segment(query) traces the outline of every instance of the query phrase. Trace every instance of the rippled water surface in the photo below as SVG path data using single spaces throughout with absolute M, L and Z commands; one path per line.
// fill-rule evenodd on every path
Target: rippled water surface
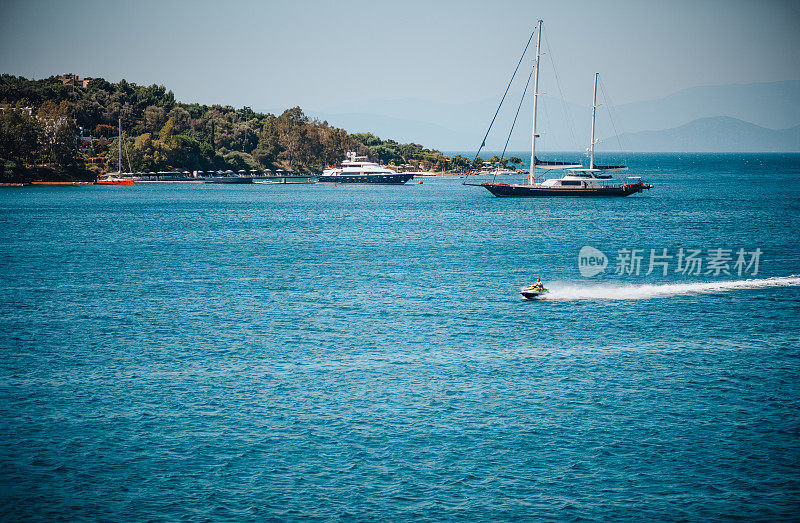
M 496 199 L 483 189 L 440 178 L 400 187 L 295 185 L 249 186 L 154 184 L 126 187 L 25 188 L 0 190 L 0 510 L 6 519 L 206 520 L 317 519 L 716 519 L 777 520 L 797 517 L 800 498 L 800 222 L 799 155 L 638 155 L 631 160 L 632 170 L 656 185 L 649 194 L 623 199 Z M 676 273 L 615 276 L 612 269 L 590 280 L 580 277 L 576 256 L 583 245 L 593 245 L 613 259 L 618 249 L 741 248 L 764 251 L 758 275 L 688 276 Z M 557 298 L 530 302 L 520 299 L 519 288 L 541 275 Z

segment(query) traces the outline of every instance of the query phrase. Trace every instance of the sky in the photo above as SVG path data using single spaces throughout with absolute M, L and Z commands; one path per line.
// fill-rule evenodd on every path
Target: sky
M 277 111 L 297 105 L 309 111 L 356 111 L 361 100 L 418 99 L 459 104 L 500 95 L 538 18 L 543 19 L 547 58 L 555 63 L 566 100 L 586 106 L 594 71 L 600 71 L 616 104 L 655 99 L 692 86 L 779 81 L 800 79 L 800 2 L 789 0 L 721 0 L 469 1 L 406 0 L 386 1 L 223 1 L 1 0 L 0 5 L 0 72 L 38 79 L 66 72 L 116 81 L 166 85 L 180 101 L 251 107 L 261 111 Z

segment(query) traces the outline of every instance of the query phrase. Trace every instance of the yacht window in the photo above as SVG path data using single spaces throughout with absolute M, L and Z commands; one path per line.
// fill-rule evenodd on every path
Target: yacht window
M 584 182 L 577 180 L 562 180 L 561 183 L 563 185 L 568 185 L 572 186 L 576 185 L 580 185 Z

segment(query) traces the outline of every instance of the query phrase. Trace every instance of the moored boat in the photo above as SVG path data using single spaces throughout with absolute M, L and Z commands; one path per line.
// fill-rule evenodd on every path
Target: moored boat
M 118 135 L 119 133 L 118 142 L 118 171 L 115 176 L 113 175 L 108 175 L 103 178 L 98 178 L 95 182 L 96 185 L 134 185 L 134 180 L 131 178 L 122 178 L 122 142 L 123 136 L 121 122 L 121 117 L 118 121 Z
M 334 168 L 330 166 L 324 170 L 318 181 L 322 183 L 378 184 L 390 184 L 399 185 L 404 184 L 413 178 L 415 173 L 400 173 L 382 166 L 377 163 L 368 161 L 366 156 L 358 156 L 356 152 L 348 152 L 340 168 Z
M 97 185 L 134 185 L 134 180 L 130 179 L 114 178 L 102 178 L 104 179 L 99 179 L 94 183 Z
M 582 175 L 568 174 L 559 179 L 547 180 L 540 184 L 524 184 L 490 183 L 480 184 L 496 196 L 501 197 L 606 197 L 622 197 L 641 192 L 651 188 L 651 184 L 638 180 L 620 184 L 606 184 L 602 181 L 591 178 L 585 179 Z
M 599 166 L 594 163 L 595 129 L 598 72 L 595 75 L 591 135 L 589 151 L 589 168 L 584 168 L 580 163 L 556 161 L 541 161 L 536 156 L 536 140 L 540 136 L 537 130 L 537 98 L 540 94 L 538 88 L 540 65 L 540 47 L 543 20 L 539 20 L 536 32 L 537 36 L 536 54 L 534 62 L 533 111 L 530 170 L 527 179 L 527 183 L 515 184 L 503 182 L 495 182 L 475 184 L 464 184 L 482 186 L 494 195 L 500 197 L 623 197 L 651 189 L 652 185 L 643 181 L 637 176 L 627 178 L 626 181 L 613 181 L 609 172 L 627 170 L 626 166 Z M 540 184 L 536 178 L 536 167 L 545 170 L 564 170 L 565 174 L 559 178 L 544 179 Z
M 42 186 L 67 186 L 90 185 L 97 182 L 85 181 L 31 181 L 29 185 Z

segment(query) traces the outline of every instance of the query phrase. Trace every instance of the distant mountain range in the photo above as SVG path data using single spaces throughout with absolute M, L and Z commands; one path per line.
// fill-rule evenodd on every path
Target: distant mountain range
M 614 144 L 619 140 L 625 150 L 641 152 L 800 152 L 800 125 L 778 130 L 763 127 L 738 119 L 724 116 L 720 117 L 701 118 L 674 128 L 657 131 L 644 131 L 636 133 L 625 133 L 606 141 L 609 145 L 605 150 L 615 150 Z
M 800 151 L 797 128 L 800 123 L 800 81 L 693 87 L 658 99 L 621 105 L 608 112 L 605 102 L 598 113 L 598 137 L 608 137 L 599 148 L 607 150 L 618 149 L 617 135 L 627 151 L 694 151 L 713 152 L 736 151 Z M 381 137 L 406 142 L 413 142 L 443 150 L 474 150 L 481 141 L 499 100 L 495 97 L 464 104 L 443 103 L 414 99 L 365 101 L 355 106 L 342 106 L 322 113 L 311 109 L 308 113 L 352 132 L 371 132 Z M 583 150 L 589 143 L 590 107 L 565 102 L 557 98 L 541 96 L 539 117 L 542 150 Z M 487 142 L 489 149 L 502 150 L 521 94 L 510 93 Z M 531 129 L 529 102 L 526 101 L 509 145 L 509 150 L 528 149 Z

